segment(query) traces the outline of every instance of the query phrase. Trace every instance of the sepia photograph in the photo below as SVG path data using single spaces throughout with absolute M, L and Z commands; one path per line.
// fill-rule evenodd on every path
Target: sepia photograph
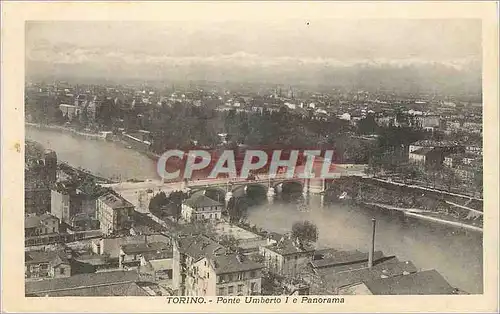
M 285 304 L 330 306 L 355 302 L 352 296 L 477 295 L 485 294 L 485 248 L 483 232 L 497 222 L 486 226 L 486 211 L 498 211 L 498 207 L 487 207 L 485 174 L 496 170 L 483 160 L 485 106 L 499 106 L 485 102 L 483 28 L 482 18 L 399 18 L 331 17 L 312 18 L 284 14 L 257 19 L 186 18 L 155 20 L 77 19 L 33 19 L 24 21 L 24 55 L 17 56 L 23 67 L 23 92 L 21 138 L 16 147 L 24 161 L 23 179 L 24 195 L 15 211 L 20 214 L 24 205 L 24 255 L 16 263 L 24 263 L 24 297 L 28 299 L 63 297 L 161 297 L 165 306 L 186 305 L 264 304 L 269 307 Z

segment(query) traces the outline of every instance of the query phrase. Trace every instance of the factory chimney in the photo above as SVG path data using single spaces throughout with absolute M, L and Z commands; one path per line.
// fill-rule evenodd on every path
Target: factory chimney
M 368 268 L 372 268 L 373 266 L 373 262 L 375 246 L 375 235 L 376 225 L 376 221 L 373 217 L 372 220 L 372 231 L 371 244 L 368 259 Z

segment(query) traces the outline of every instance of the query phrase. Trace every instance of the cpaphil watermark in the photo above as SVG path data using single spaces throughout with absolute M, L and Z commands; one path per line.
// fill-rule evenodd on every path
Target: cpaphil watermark
M 157 163 L 157 173 L 163 180 L 191 180 L 195 172 L 205 171 L 207 179 L 225 178 L 236 179 L 249 179 L 254 178 L 256 173 L 268 175 L 270 179 L 279 175 L 288 178 L 301 178 L 305 179 L 320 178 L 334 178 L 335 165 L 334 160 L 334 150 L 276 150 L 268 151 L 256 149 L 249 149 L 242 155 L 237 153 L 233 150 L 224 150 L 216 154 L 207 150 L 191 150 L 187 151 L 177 150 L 169 150 L 162 154 Z M 172 164 L 176 166 L 166 167 Z

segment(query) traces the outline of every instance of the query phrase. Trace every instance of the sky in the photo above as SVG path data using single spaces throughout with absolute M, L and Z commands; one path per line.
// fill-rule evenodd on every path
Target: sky
M 481 20 L 412 20 L 408 19 L 312 20 L 293 19 L 262 22 L 238 21 L 116 22 L 75 21 L 41 22 L 27 22 L 26 27 L 26 62 L 28 75 L 46 71 L 81 73 L 100 75 L 143 75 L 147 72 L 155 71 L 157 76 L 168 74 L 176 77 L 205 78 L 216 68 L 219 76 L 237 77 L 236 70 L 263 72 L 276 69 L 298 72 L 329 68 L 348 67 L 359 64 L 399 66 L 403 65 L 438 64 L 462 70 L 475 66 L 476 70 L 481 59 Z

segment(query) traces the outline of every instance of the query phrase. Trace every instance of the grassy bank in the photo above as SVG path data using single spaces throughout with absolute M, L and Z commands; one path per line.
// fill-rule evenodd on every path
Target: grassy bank
M 483 222 L 482 209 L 470 208 L 466 206 L 453 206 L 448 200 L 449 196 L 408 187 L 386 183 L 382 183 L 372 179 L 352 177 L 343 177 L 336 180 L 328 192 L 328 194 L 335 195 L 346 192 L 351 201 L 359 205 L 386 210 L 403 212 L 407 216 L 437 222 L 478 231 L 482 231 Z M 454 201 L 469 205 L 467 200 L 465 199 L 454 199 Z M 474 205 L 482 207 L 482 203 Z

